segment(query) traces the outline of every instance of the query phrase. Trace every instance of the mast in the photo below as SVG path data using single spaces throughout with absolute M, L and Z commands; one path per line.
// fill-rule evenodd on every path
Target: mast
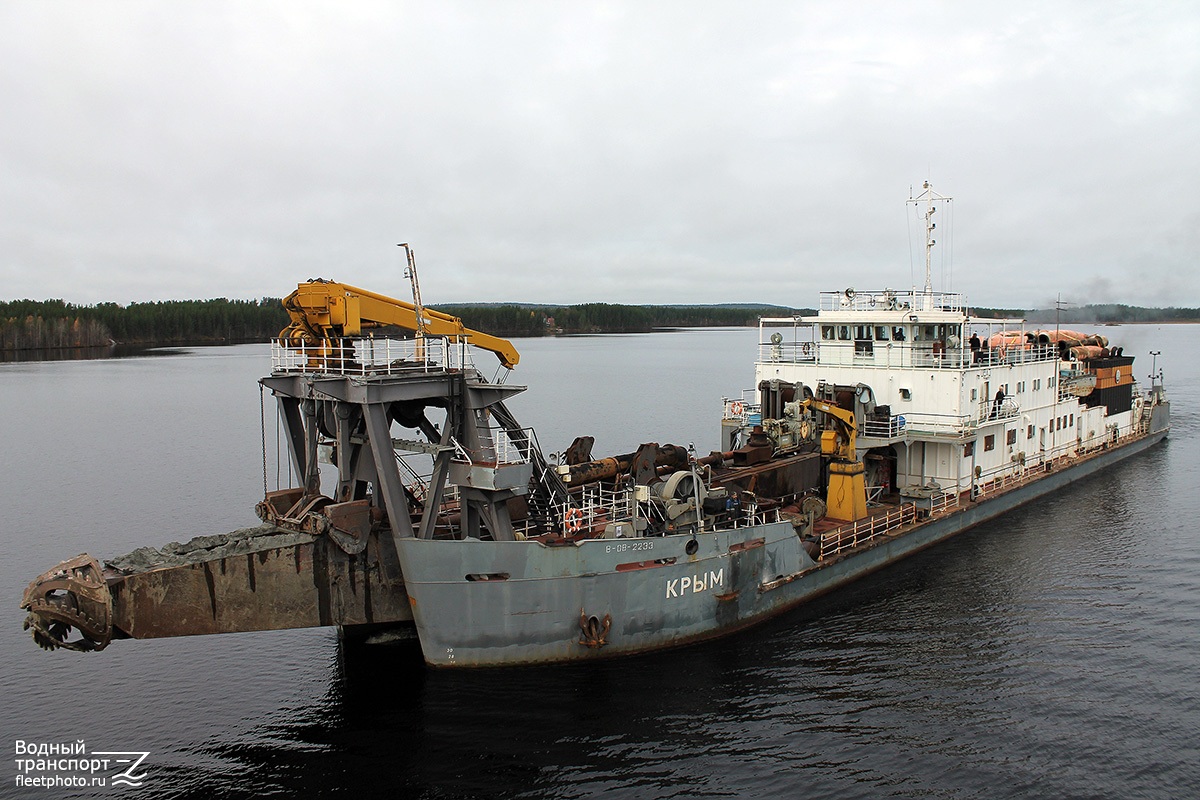
M 924 293 L 927 297 L 932 295 L 932 274 L 931 270 L 932 256 L 932 250 L 936 243 L 933 235 L 937 225 L 933 220 L 933 216 L 937 209 L 936 203 L 940 201 L 949 202 L 952 198 L 941 195 L 933 191 L 930 181 L 926 180 L 923 184 L 923 192 L 915 197 L 910 197 L 907 203 L 914 205 L 924 204 L 925 208 L 924 214 L 926 239 L 925 250 L 925 278 Z
M 415 333 L 416 355 L 419 359 L 423 359 L 425 354 L 424 345 L 424 340 L 428 332 L 424 309 L 421 299 L 415 261 L 415 255 L 407 243 L 401 243 L 397 246 L 403 247 L 406 251 L 407 265 L 405 276 L 410 279 L 411 287 L 416 318 L 416 329 Z

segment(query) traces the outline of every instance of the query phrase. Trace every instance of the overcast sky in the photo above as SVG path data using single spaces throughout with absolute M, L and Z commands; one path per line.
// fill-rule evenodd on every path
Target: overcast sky
M 327 277 L 406 298 L 401 240 L 413 245 L 427 304 L 474 301 L 669 303 L 767 302 L 813 306 L 818 290 L 922 285 L 921 234 L 904 202 L 927 179 L 954 202 L 939 217 L 934 287 L 966 292 L 973 305 L 1037 307 L 1054 300 L 1200 307 L 1200 3 L 1135 2 L 629 2 L 24 2 L 0 0 L 0 299 L 60 297 L 76 303 L 284 295 L 307 277 Z

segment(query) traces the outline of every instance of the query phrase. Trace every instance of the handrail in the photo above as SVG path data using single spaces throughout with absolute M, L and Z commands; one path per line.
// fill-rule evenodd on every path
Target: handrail
M 470 351 L 464 338 L 427 336 L 421 339 L 363 338 L 342 340 L 342 346 L 272 339 L 271 344 L 272 374 L 311 374 L 371 377 L 467 369 L 473 367 Z

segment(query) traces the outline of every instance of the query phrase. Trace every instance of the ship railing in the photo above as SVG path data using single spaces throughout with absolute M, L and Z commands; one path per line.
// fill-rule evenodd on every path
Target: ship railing
M 761 405 L 746 398 L 754 395 L 753 390 L 744 390 L 740 399 L 730 398 L 722 398 L 722 420 L 737 420 L 744 425 L 761 424 Z
M 758 358 L 760 362 L 805 363 L 816 363 L 819 348 L 816 343 L 807 341 L 803 342 L 795 341 L 790 342 L 774 343 L 768 341 L 759 343 L 759 354 Z
M 971 425 L 971 417 L 967 415 L 943 414 L 924 412 L 912 412 L 900 415 L 904 421 L 903 426 L 906 432 L 911 433 L 937 434 L 958 436 Z
M 733 530 L 778 522 L 780 518 L 778 508 L 755 508 L 738 512 L 724 512 L 706 517 L 705 530 Z
M 602 482 L 592 484 L 587 484 L 570 492 L 566 501 L 556 504 L 558 517 L 563 521 L 565 534 L 576 534 L 589 531 L 594 535 L 601 533 L 608 524 L 614 522 L 631 521 L 636 517 L 632 492 L 625 488 L 615 488 Z
M 1004 400 L 997 403 L 995 399 L 984 399 L 979 401 L 972 423 L 975 426 L 989 422 L 1008 420 L 1020 416 L 1021 411 L 1019 403 L 1012 397 L 1006 396 Z
M 993 495 L 1014 487 L 1025 482 L 1027 477 L 1026 472 L 1026 466 L 1022 464 L 1013 469 L 997 474 L 984 481 L 975 481 L 975 497 L 984 497 Z
M 917 514 L 916 506 L 909 504 L 904 504 L 884 514 L 876 514 L 860 520 L 840 526 L 820 534 L 820 543 L 819 560 L 826 559 L 868 543 L 885 535 L 890 531 L 915 521 Z
M 889 439 L 901 437 L 906 433 L 907 419 L 904 415 L 893 415 L 886 419 L 870 418 L 865 421 L 860 432 L 862 436 L 874 438 Z
M 759 341 L 758 363 L 817 363 L 847 366 L 869 366 L 893 369 L 943 369 L 958 370 L 1039 362 L 1052 362 L 1058 359 L 1056 352 L 1041 345 L 1019 345 L 1011 347 L 973 351 L 959 344 L 950 346 L 938 340 L 926 340 L 825 339 L 811 342 L 784 342 L 777 344 L 767 341 Z
M 295 342 L 276 338 L 271 342 L 272 374 L 313 374 L 359 376 L 369 377 L 467 369 L 473 367 L 471 352 L 465 337 L 426 336 L 419 338 L 404 339 L 389 337 L 350 338 L 319 343 Z
M 888 289 L 864 291 L 855 291 L 851 289 L 838 292 L 822 292 L 820 296 L 820 311 L 881 311 L 894 310 L 931 311 L 935 310 L 959 313 L 965 313 L 967 307 L 965 295 L 959 293 L 939 292 L 898 291 Z

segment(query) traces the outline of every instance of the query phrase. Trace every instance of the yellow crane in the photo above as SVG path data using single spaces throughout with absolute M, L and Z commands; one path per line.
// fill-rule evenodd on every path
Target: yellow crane
M 399 327 L 424 336 L 440 336 L 466 339 L 468 343 L 494 353 L 505 368 L 513 369 L 519 361 L 520 355 L 510 341 L 466 328 L 459 318 L 423 307 L 420 314 L 414 304 L 334 281 L 315 279 L 302 283 L 282 301 L 292 321 L 279 335 L 287 344 L 298 347 L 333 347 L 338 339 L 363 335 L 364 330 L 389 326 Z
M 854 412 L 815 398 L 807 398 L 802 403 L 803 407 L 815 409 L 832 418 L 838 430 L 826 429 L 821 434 L 821 453 L 830 457 L 828 490 L 826 500 L 829 518 L 841 521 L 856 521 L 867 517 L 864 463 L 856 457 L 856 425 Z

